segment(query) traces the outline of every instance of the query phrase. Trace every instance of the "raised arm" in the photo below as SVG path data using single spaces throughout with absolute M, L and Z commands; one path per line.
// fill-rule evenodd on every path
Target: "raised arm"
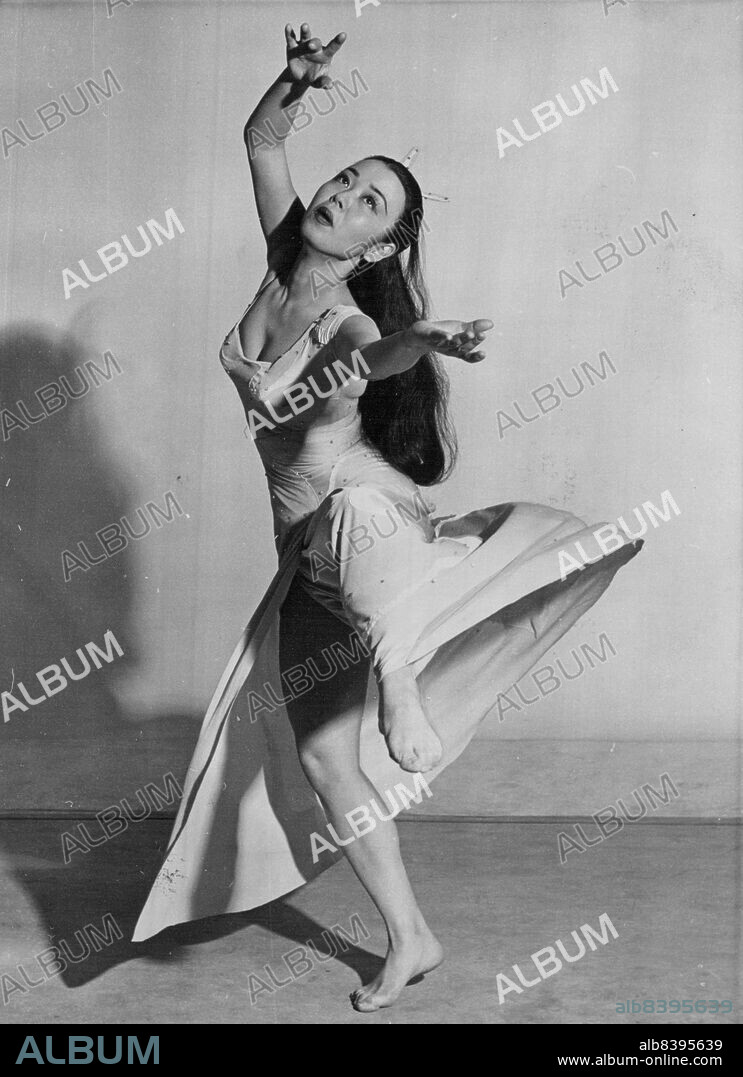
M 284 144 L 292 129 L 298 110 L 298 103 L 309 88 L 328 88 L 333 84 L 327 73 L 333 57 L 343 44 L 346 35 L 340 32 L 324 47 L 319 39 L 312 38 L 309 24 L 303 23 L 298 40 L 290 24 L 285 27 L 287 66 L 261 99 L 245 125 L 244 136 L 260 223 L 267 242 L 267 261 L 272 266 L 290 245 L 298 242 L 297 231 L 304 209 L 291 180 Z

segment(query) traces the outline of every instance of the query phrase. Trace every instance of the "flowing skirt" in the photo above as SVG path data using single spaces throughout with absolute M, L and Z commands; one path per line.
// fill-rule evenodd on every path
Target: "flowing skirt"
M 637 553 L 643 543 L 620 536 L 608 524 L 589 527 L 568 512 L 516 501 L 437 520 L 413 483 L 368 450 L 341 455 L 317 507 L 283 543 L 278 571 L 237 645 L 211 700 L 185 783 L 184 794 L 163 864 L 136 925 L 133 940 L 141 941 L 171 925 L 213 915 L 249 910 L 278 898 L 308 882 L 342 855 L 339 851 L 318 856 L 310 836 L 328 833 L 325 814 L 301 767 L 285 704 L 352 662 L 367 661 L 370 668 L 360 739 L 361 767 L 379 792 L 414 785 L 413 776 L 393 763 L 377 725 L 376 675 L 409 664 L 416 675 L 430 720 L 445 750 L 440 764 L 424 776 L 429 783 L 462 752 L 498 698 L 523 676 L 600 597 L 618 568 Z M 279 670 L 280 609 L 295 577 L 309 599 L 321 603 L 339 618 L 339 643 L 289 670 Z

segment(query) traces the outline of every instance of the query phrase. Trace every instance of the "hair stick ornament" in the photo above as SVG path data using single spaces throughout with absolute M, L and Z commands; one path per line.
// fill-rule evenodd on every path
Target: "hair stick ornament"
M 413 147 L 407 153 L 400 163 L 405 167 L 409 169 L 412 162 L 419 152 L 419 147 Z M 451 200 L 446 196 L 428 192 L 421 192 L 423 199 L 440 202 L 448 202 Z

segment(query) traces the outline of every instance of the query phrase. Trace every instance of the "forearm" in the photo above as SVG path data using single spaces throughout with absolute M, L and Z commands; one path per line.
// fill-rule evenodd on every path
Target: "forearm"
M 259 397 L 264 404 L 283 415 L 304 410 L 326 396 L 328 389 L 338 388 L 352 380 L 357 382 L 381 380 L 409 369 L 426 353 L 426 346 L 420 342 L 414 342 L 410 330 L 405 330 L 354 348 L 333 347 L 333 342 L 321 349 L 290 383 L 275 387 L 268 386 L 259 392 Z
M 382 380 L 401 373 L 413 367 L 431 347 L 416 339 L 408 328 L 357 348 L 345 362 L 354 368 L 360 367 L 369 371 L 363 375 L 369 381 Z
M 258 129 L 261 133 L 270 135 L 272 139 L 282 142 L 291 134 L 293 119 L 291 106 L 300 100 L 308 88 L 308 83 L 292 79 L 286 67 L 263 96 L 251 114 L 245 126 L 245 137 L 249 128 Z
M 400 373 L 414 366 L 431 347 L 417 339 L 409 328 L 382 338 L 365 342 L 351 339 L 341 339 L 342 330 L 329 344 L 318 351 L 297 376 L 295 383 L 316 384 L 323 388 L 334 383 L 341 386 L 352 378 L 358 381 L 372 381 L 381 380 Z M 275 402 L 281 395 L 280 389 L 271 401 Z

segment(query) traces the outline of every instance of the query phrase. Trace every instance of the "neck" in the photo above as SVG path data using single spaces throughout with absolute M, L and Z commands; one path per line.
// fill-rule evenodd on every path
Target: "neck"
M 348 287 L 344 279 L 351 269 L 351 265 L 347 260 L 331 258 L 303 244 L 299 254 L 289 271 L 285 286 L 288 297 L 293 301 L 308 305 L 320 304 L 324 307 L 332 306 L 352 298 Z

